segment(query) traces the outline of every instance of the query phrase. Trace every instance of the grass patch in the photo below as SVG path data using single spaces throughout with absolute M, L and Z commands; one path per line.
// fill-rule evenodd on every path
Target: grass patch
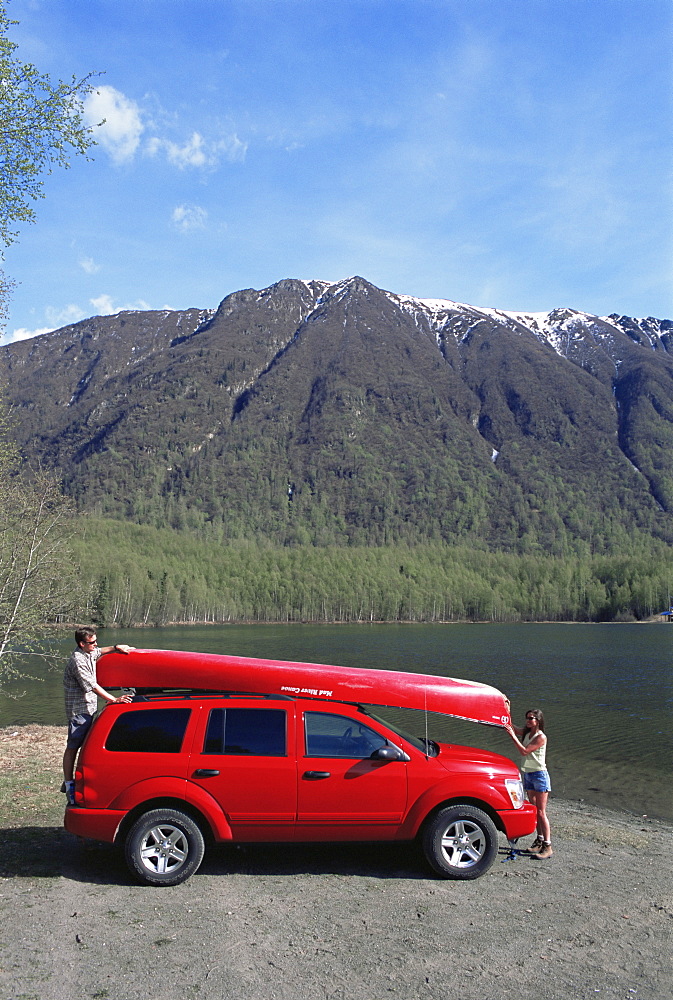
M 0 729 L 0 812 L 3 828 L 7 830 L 42 827 L 62 827 L 65 802 L 65 796 L 59 791 L 62 780 L 62 759 L 67 731 L 65 727 L 30 725 L 21 727 L 7 727 Z
M 0 728 L 0 808 L 3 850 L 0 860 L 0 877 L 17 876 L 57 877 L 60 873 L 59 852 L 60 838 L 66 836 L 62 829 L 65 804 L 65 796 L 59 791 L 62 780 L 62 759 L 66 735 L 65 727 L 32 725 Z

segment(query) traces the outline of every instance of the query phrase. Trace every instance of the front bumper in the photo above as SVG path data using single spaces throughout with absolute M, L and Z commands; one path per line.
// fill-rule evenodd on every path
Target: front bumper
M 506 836 L 508 840 L 515 840 L 521 837 L 526 836 L 534 832 L 536 828 L 537 818 L 537 813 L 535 808 L 531 803 L 525 802 L 521 809 L 499 811 L 498 815 L 503 824 Z

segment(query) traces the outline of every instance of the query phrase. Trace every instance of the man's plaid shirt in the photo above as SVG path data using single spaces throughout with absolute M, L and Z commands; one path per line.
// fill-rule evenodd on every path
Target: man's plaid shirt
M 63 676 L 66 715 L 68 719 L 80 714 L 95 715 L 98 705 L 97 695 L 92 686 L 97 683 L 96 670 L 96 661 L 102 654 L 100 648 L 96 647 L 92 652 L 86 653 L 79 648 L 75 649 L 67 662 Z

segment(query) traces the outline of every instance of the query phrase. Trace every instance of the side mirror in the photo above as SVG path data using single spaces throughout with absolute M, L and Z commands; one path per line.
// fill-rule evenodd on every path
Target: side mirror
M 408 761 L 410 760 L 409 756 L 396 746 L 390 745 L 386 745 L 377 749 L 371 754 L 370 759 L 384 761 Z

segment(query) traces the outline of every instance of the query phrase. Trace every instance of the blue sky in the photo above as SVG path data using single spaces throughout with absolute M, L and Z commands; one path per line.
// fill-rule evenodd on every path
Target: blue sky
M 285 277 L 337 280 L 356 274 L 395 292 L 513 310 L 541 311 L 564 305 L 603 315 L 613 312 L 673 319 L 673 72 L 673 4 L 666 0 L 76 0 L 8 0 L 20 57 L 57 79 L 101 71 L 89 109 L 92 122 L 105 117 L 91 163 L 81 158 L 45 179 L 46 198 L 36 204 L 38 219 L 6 253 L 5 271 L 17 281 L 4 340 L 18 339 L 96 314 L 128 308 L 215 308 L 224 296 L 240 288 L 267 286 Z

